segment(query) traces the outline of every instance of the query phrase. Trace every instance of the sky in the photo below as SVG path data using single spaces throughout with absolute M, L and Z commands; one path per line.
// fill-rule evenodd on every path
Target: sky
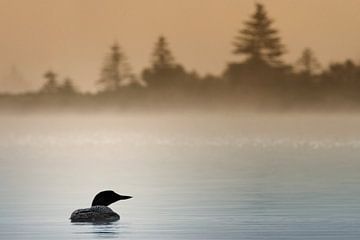
M 136 74 L 149 65 L 150 57 L 155 42 L 159 35 L 166 36 L 177 62 L 182 64 L 189 70 L 195 70 L 202 74 L 219 74 L 224 70 L 227 63 L 241 60 L 240 56 L 234 56 L 232 43 L 238 31 L 253 12 L 255 2 L 264 3 L 270 17 L 274 19 L 274 27 L 278 29 L 283 42 L 288 50 L 284 58 L 288 63 L 294 63 L 305 47 L 311 47 L 323 65 L 336 61 L 342 61 L 348 58 L 360 62 L 360 0 L 240 0 L 0 0 L 0 80 L 4 83 L 2 88 L 17 89 L 15 81 L 22 81 L 28 84 L 19 84 L 31 88 L 36 88 L 42 85 L 44 72 L 50 69 L 58 73 L 60 79 L 71 77 L 80 89 L 94 91 L 105 56 L 112 44 L 117 41 L 127 56 Z M 9 78 L 12 82 L 9 86 Z

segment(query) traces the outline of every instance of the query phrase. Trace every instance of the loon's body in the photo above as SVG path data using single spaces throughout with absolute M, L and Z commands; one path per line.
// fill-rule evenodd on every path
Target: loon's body
M 104 191 L 97 194 L 94 199 L 90 208 L 80 209 L 76 210 L 72 213 L 70 218 L 72 222 L 110 222 L 119 220 L 120 216 L 107 206 L 119 200 L 123 200 L 131 198 L 130 196 L 126 196 L 120 195 L 112 191 Z

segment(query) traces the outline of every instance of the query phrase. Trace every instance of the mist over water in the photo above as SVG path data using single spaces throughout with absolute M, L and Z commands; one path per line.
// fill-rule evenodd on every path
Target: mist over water
M 0 239 L 96 239 L 100 238 L 145 239 L 358 239 L 360 235 L 358 228 L 360 209 L 359 177 L 360 129 L 358 125 L 360 114 L 307 114 L 303 113 L 283 114 L 232 113 L 170 112 L 79 114 L 62 114 L 2 115 L 0 121 L 0 185 Z M 68 218 L 73 210 L 89 206 L 95 194 L 103 189 L 111 189 L 121 194 L 133 195 L 133 199 L 116 203 L 110 206 L 122 216 L 119 222 L 105 225 L 71 224 Z

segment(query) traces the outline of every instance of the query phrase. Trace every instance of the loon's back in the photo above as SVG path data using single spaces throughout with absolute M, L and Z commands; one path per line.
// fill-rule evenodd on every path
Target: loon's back
M 120 219 L 120 217 L 117 213 L 113 212 L 111 208 L 107 207 L 109 205 L 117 201 L 122 200 L 133 198 L 130 196 L 120 195 L 111 190 L 107 190 L 98 193 L 94 198 L 92 204 L 90 208 L 80 209 L 76 210 L 72 213 L 70 218 L 72 222 L 109 222 L 116 221 Z
M 110 208 L 106 206 L 93 206 L 89 208 L 80 209 L 76 210 L 72 213 L 70 218 L 72 223 L 73 222 L 109 222 L 116 221 L 120 219 L 120 216 L 116 213 Z

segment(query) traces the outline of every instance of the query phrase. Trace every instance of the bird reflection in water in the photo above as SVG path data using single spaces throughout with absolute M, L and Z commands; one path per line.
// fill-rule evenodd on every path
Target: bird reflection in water
M 126 226 L 120 226 L 120 222 L 110 222 L 108 223 L 73 223 L 72 225 L 76 227 L 77 227 L 81 226 L 81 230 L 77 228 L 74 233 L 76 234 L 85 235 L 94 235 L 95 238 L 105 238 L 109 239 L 118 238 L 120 234 L 120 228 Z M 86 227 L 86 229 L 83 228 Z

